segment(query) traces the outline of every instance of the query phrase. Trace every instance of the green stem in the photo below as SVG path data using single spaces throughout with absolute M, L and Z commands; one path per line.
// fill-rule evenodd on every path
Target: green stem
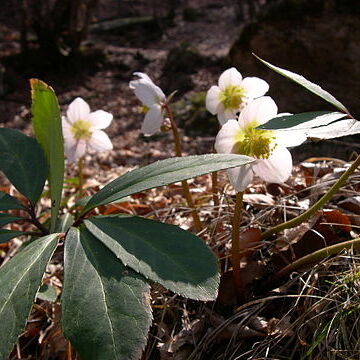
M 336 192 L 344 185 L 346 181 L 349 177 L 357 168 L 360 164 L 360 154 L 350 167 L 337 181 L 319 200 L 306 211 L 300 215 L 286 222 L 273 227 L 262 234 L 262 239 L 265 239 L 269 237 L 286 229 L 294 227 L 302 223 L 312 216 L 315 212 L 322 208 L 325 203 L 329 201 Z
M 186 180 L 181 182 L 184 195 L 186 199 L 188 205 L 191 210 L 191 212 L 193 219 L 195 228 L 197 232 L 202 231 L 203 227 L 200 219 L 194 205 L 188 183 Z M 182 157 L 182 151 L 179 132 L 172 112 L 168 104 L 163 104 L 164 108 L 166 111 L 170 121 L 173 133 L 175 145 L 175 152 L 177 157 Z
M 82 198 L 83 194 L 83 188 L 84 182 L 83 173 L 83 169 L 84 157 L 80 157 L 78 161 L 78 197 L 79 199 Z
M 232 227 L 232 235 L 231 258 L 233 273 L 232 271 L 236 295 L 239 302 L 244 298 L 244 287 L 241 280 L 240 271 L 240 261 L 241 257 L 240 252 L 241 248 L 240 243 L 240 233 L 241 213 L 243 209 L 243 198 L 244 192 L 238 192 L 236 195 L 236 200 L 233 220 Z
M 307 267 L 311 265 L 316 264 L 328 256 L 337 254 L 343 250 L 360 247 L 360 238 L 356 238 L 348 241 L 329 246 L 322 249 L 318 250 L 299 259 L 288 265 L 276 273 L 274 277 L 271 280 L 271 284 L 275 283 L 292 272 L 302 268 Z

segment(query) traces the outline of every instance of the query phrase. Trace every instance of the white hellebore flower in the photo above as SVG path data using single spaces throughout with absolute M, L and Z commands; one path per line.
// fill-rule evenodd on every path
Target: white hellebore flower
M 292 169 L 292 158 L 290 152 L 286 147 L 297 146 L 306 140 L 306 136 L 302 133 L 298 131 L 293 131 L 282 132 L 278 131 L 255 129 L 260 125 L 277 116 L 277 106 L 271 97 L 266 96 L 254 100 L 242 110 L 237 120 L 228 120 L 221 128 L 216 138 L 215 148 L 218 153 L 229 153 L 246 155 L 257 159 L 253 163 L 240 167 L 227 170 L 230 182 L 236 191 L 244 191 L 252 180 L 255 174 L 265 181 L 275 183 L 282 183 L 287 180 L 291 173 Z
M 65 117 L 62 118 L 62 124 L 64 139 L 64 143 L 65 153 L 69 161 L 73 162 L 82 157 L 88 150 L 93 151 L 102 151 L 111 150 L 113 146 L 108 136 L 104 131 L 100 130 L 108 127 L 113 119 L 113 115 L 102 110 L 98 110 L 94 112 L 90 112 L 90 106 L 81 98 L 79 97 L 70 103 Z
M 247 77 L 243 79 L 239 71 L 233 67 L 223 72 L 219 78 L 218 82 L 218 86 L 212 86 L 208 91 L 206 97 L 206 107 L 209 112 L 214 115 L 216 114 L 221 125 L 223 125 L 227 120 L 236 118 L 236 114 L 242 110 L 251 100 L 262 96 L 269 90 L 269 86 L 267 82 L 257 77 Z
M 155 133 L 160 130 L 162 124 L 164 119 L 163 112 L 163 105 L 166 101 L 166 97 L 160 87 L 156 86 L 147 74 L 139 72 L 135 72 L 134 74 L 140 78 L 136 80 L 130 81 L 129 85 L 132 90 L 134 90 L 135 94 L 138 98 L 144 105 L 144 110 L 146 110 L 146 114 L 141 128 L 141 132 L 145 134 L 143 135 L 149 136 Z

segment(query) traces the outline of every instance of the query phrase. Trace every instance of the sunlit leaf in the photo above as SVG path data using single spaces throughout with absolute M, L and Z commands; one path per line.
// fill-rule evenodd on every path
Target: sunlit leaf
M 54 90 L 43 82 L 37 79 L 30 79 L 32 103 L 31 112 L 32 110 L 32 122 L 35 134 L 45 153 L 49 166 L 49 179 L 51 203 L 51 230 L 53 233 L 55 226 L 56 218 L 59 210 L 63 184 L 64 174 L 64 148 L 60 110 Z
M 25 135 L 18 130 L 5 128 L 0 128 L 0 169 L 17 189 L 21 193 L 30 200 L 34 206 L 41 194 L 48 174 L 48 166 L 42 148 L 35 139 Z
M 57 234 L 54 234 L 41 238 L 31 243 L 3 266 L 0 270 L 0 359 L 7 359 L 19 335 L 24 328 L 43 275 L 47 264 L 51 257 L 57 245 Z
M 348 113 L 347 108 L 339 101 L 335 97 L 319 86 L 311 82 L 305 78 L 301 75 L 295 73 L 281 68 L 274 65 L 262 59 L 254 54 L 255 57 L 265 65 L 274 71 L 287 78 L 293 81 L 307 89 L 309 91 L 320 97 L 337 108 L 338 109 L 343 112 Z
M 155 162 L 147 166 L 133 170 L 121 176 L 110 183 L 103 188 L 92 197 L 84 208 L 83 213 L 95 207 L 113 202 L 129 195 L 149 189 L 181 181 L 200 175 L 233 167 L 244 165 L 254 161 L 254 159 L 243 155 L 223 154 L 209 154 L 184 157 L 177 157 Z
M 126 265 L 150 279 L 177 293 L 189 298 L 208 301 L 216 299 L 219 282 L 219 277 L 216 258 L 202 240 L 193 234 L 174 225 L 167 224 L 139 217 L 125 215 L 121 216 L 92 217 L 85 221 L 86 227 Z
M 346 114 L 337 112 L 332 112 L 323 111 L 319 112 L 308 112 L 291 115 L 292 114 L 276 117 L 270 120 L 266 123 L 259 126 L 258 129 L 264 129 L 268 130 L 283 129 L 290 128 L 296 126 L 297 131 L 298 130 L 327 125 L 346 116 Z
M 121 360 L 132 360 L 139 359 L 146 342 L 152 319 L 150 301 L 150 290 L 144 278 L 123 265 L 106 247 L 84 228 L 80 231 L 75 228 L 71 228 L 65 240 L 65 275 L 62 299 L 62 327 L 65 335 L 79 353 L 82 359 L 91 360 L 116 359 Z

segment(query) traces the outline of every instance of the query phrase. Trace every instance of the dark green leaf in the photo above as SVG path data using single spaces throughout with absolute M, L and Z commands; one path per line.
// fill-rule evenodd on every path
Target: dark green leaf
M 17 237 L 18 236 L 26 234 L 26 232 L 13 230 L 0 229 L 0 243 L 4 243 L 7 242 L 13 238 Z
M 201 239 L 189 232 L 182 229 L 177 226 L 158 222 L 143 218 L 131 216 L 109 216 L 105 217 L 93 217 L 85 221 L 86 227 L 116 255 L 123 263 L 150 279 L 177 293 L 189 298 L 207 301 L 216 299 L 219 282 L 219 277 L 216 259 L 214 255 Z
M 0 213 L 0 227 L 12 222 L 23 219 L 22 217 L 14 216 L 10 215 L 6 213 Z
M 51 257 L 57 245 L 57 234 L 53 234 L 34 241 L 1 268 L 0 269 L 0 359 L 7 359 L 20 333 L 25 327 L 27 318 L 29 314 L 47 264 Z
M 281 68 L 274 65 L 262 59 L 254 54 L 255 57 L 265 65 L 274 71 L 287 78 L 293 81 L 307 89 L 309 91 L 320 97 L 326 101 L 334 106 L 342 112 L 349 113 L 346 107 L 332 95 L 323 89 L 319 86 L 311 82 L 305 78 L 301 75 L 292 72 Z
M 307 129 L 314 127 L 327 125 L 346 116 L 346 114 L 337 112 L 332 112 L 323 111 L 319 112 L 308 112 L 291 115 L 292 114 L 276 117 L 270 120 L 266 123 L 257 127 L 260 129 L 273 130 L 290 128 L 296 126 L 296 130 Z
M 6 193 L 0 191 L 0 210 L 9 210 L 20 209 L 24 209 L 24 207 L 19 203 L 17 199 L 13 197 Z
M 155 162 L 147 166 L 133 170 L 121 176 L 110 183 L 93 196 L 85 207 L 83 213 L 95 207 L 113 202 L 129 195 L 149 189 L 181 181 L 200 175 L 233 167 L 244 165 L 254 161 L 254 159 L 243 155 L 223 154 L 209 154 L 184 157 L 177 157 Z
M 0 128 L 0 168 L 17 190 L 30 200 L 34 206 L 41 195 L 48 173 L 48 166 L 42 148 L 35 139 L 25 135 L 19 131 L 12 129 L 4 128 Z
M 37 294 L 36 298 L 41 300 L 46 301 L 52 302 L 54 303 L 57 299 L 57 295 L 54 287 L 46 284 L 45 284 L 41 286 Z
M 138 360 L 145 345 L 152 317 L 151 312 L 149 287 L 142 277 L 123 265 L 113 254 L 90 233 L 84 228 L 80 230 L 71 227 L 65 241 L 65 258 L 64 271 L 65 275 L 62 299 L 62 327 L 65 335 L 71 342 L 82 358 L 88 360 L 101 360 L 105 359 L 124 360 Z
M 62 130 L 61 115 L 57 99 L 53 89 L 43 82 L 37 79 L 30 79 L 32 102 L 31 112 L 32 110 L 32 122 L 36 137 L 44 150 L 49 166 L 49 179 L 51 203 L 52 203 L 51 212 L 51 231 L 54 232 L 56 218 L 59 210 L 63 184 L 64 174 L 64 147 Z

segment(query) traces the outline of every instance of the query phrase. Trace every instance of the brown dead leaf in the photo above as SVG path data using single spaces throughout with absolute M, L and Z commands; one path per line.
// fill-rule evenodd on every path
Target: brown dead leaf
M 350 232 L 352 230 L 351 226 L 351 222 L 348 216 L 341 212 L 341 211 L 334 209 L 336 210 L 324 210 L 324 214 L 326 221 L 332 225 L 333 226 L 337 227 L 342 230 L 346 232 Z
M 273 206 L 275 205 L 275 201 L 274 200 L 270 195 L 262 194 L 244 194 L 243 199 L 243 201 L 256 207 Z

